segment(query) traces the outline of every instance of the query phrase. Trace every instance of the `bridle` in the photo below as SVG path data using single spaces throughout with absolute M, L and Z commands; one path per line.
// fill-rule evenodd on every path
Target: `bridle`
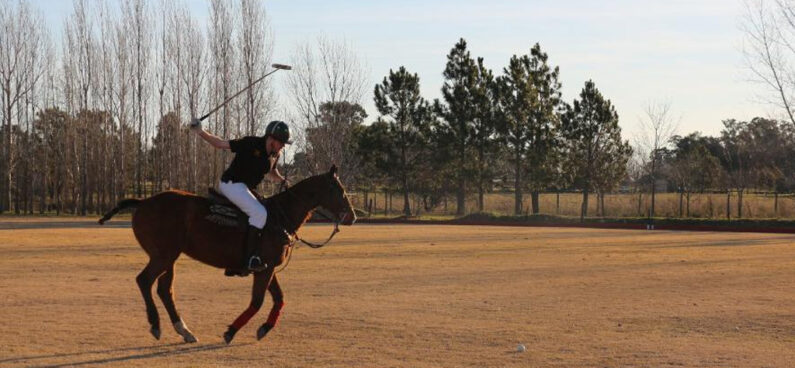
M 295 239 L 308 246 L 311 248 L 316 249 L 324 246 L 329 243 L 336 234 L 340 232 L 339 225 L 341 221 L 337 218 L 333 219 L 324 213 L 325 211 L 317 209 L 315 212 L 333 222 L 334 228 L 331 233 L 327 240 L 322 243 L 314 243 L 303 239 L 297 236 L 297 232 L 295 238 Z
M 332 213 L 330 217 L 326 212 L 326 211 L 320 208 L 315 208 L 315 212 L 324 217 L 334 224 L 334 227 L 329 237 L 322 243 L 316 243 L 305 240 L 298 236 L 297 231 L 297 226 L 295 227 L 296 231 L 292 233 L 293 239 L 288 246 L 291 247 L 298 241 L 312 248 L 316 249 L 324 246 L 329 243 L 338 232 L 340 232 L 339 225 L 342 221 L 337 214 Z M 286 186 L 286 179 L 280 186 L 280 192 L 284 192 L 311 208 L 305 199 L 299 196 L 289 189 L 293 189 Z M 278 208 L 282 218 L 288 222 L 292 222 L 282 206 L 275 206 Z
M 339 225 L 342 220 L 334 214 L 332 214 L 333 218 L 325 213 L 326 211 L 316 207 L 314 211 L 334 223 L 334 228 L 328 239 L 322 243 L 314 243 L 300 238 L 297 233 L 297 226 L 294 228 L 296 229 L 292 234 L 292 239 L 288 245 L 288 258 L 283 266 L 274 272 L 278 273 L 286 269 L 290 262 L 293 252 L 293 248 L 298 241 L 314 249 L 320 248 L 329 243 L 338 232 L 340 232 Z M 290 187 L 286 187 L 286 179 L 280 186 L 280 193 L 285 192 L 306 205 L 309 205 L 305 199 L 292 192 Z M 278 210 L 282 218 L 287 222 L 292 222 L 281 205 L 277 205 Z

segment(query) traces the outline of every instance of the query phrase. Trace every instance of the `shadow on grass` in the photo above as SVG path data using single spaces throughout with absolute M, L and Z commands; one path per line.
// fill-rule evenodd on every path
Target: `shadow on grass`
M 127 228 L 131 227 L 131 221 L 127 220 L 116 221 L 112 223 L 107 223 L 104 225 L 99 225 L 96 220 L 76 221 L 56 221 L 34 222 L 4 222 L 0 219 L 0 230 L 12 230 L 35 229 L 77 228 L 95 228 L 99 229 L 103 228 Z
M 106 358 L 67 362 L 54 364 L 33 365 L 29 365 L 30 367 L 41 368 L 52 368 L 80 366 L 99 364 L 107 364 L 116 365 L 121 362 L 128 361 L 174 356 L 198 352 L 209 351 L 251 345 L 255 343 L 248 343 L 228 345 L 222 342 L 220 343 L 197 345 L 181 343 L 120 348 L 114 349 L 43 355 L 2 359 L 0 363 L 36 364 L 30 361 L 46 359 L 50 359 L 76 357 L 98 354 L 110 354 L 114 355 L 119 354 L 120 356 Z M 132 353 L 129 355 L 123 355 L 128 353 Z

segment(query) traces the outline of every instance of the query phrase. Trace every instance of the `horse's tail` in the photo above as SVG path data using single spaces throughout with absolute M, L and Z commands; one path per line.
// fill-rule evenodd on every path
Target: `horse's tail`
M 121 211 L 131 208 L 133 209 L 137 207 L 141 200 L 137 199 L 125 199 L 120 201 L 117 206 L 105 214 L 98 222 L 101 225 L 110 219 L 116 214 Z

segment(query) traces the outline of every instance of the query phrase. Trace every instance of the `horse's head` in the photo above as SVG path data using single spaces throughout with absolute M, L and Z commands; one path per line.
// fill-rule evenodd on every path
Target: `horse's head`
M 338 177 L 336 165 L 333 165 L 328 173 L 325 175 L 328 182 L 328 190 L 320 194 L 319 205 L 333 214 L 336 220 L 343 225 L 352 225 L 356 220 L 356 216 L 350 201 L 344 188 Z

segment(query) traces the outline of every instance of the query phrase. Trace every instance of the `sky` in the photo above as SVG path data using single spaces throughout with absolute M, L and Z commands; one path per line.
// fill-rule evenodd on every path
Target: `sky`
M 367 68 L 370 88 L 362 103 L 372 121 L 377 117 L 372 98 L 372 88 L 393 70 L 402 66 L 419 75 L 423 97 L 430 100 L 441 97 L 442 75 L 448 52 L 460 38 L 464 38 L 473 57 L 483 57 L 486 65 L 499 76 L 512 55 L 524 55 L 537 42 L 548 55 L 550 64 L 559 66 L 564 100 L 569 102 L 577 98 L 586 80 L 593 80 L 604 96 L 612 101 L 619 115 L 620 125 L 628 139 L 639 134 L 639 124 L 649 103 L 669 103 L 681 135 L 697 131 L 710 135 L 718 135 L 724 119 L 748 120 L 757 116 L 776 116 L 776 108 L 764 102 L 768 91 L 752 81 L 742 53 L 743 34 L 740 24 L 744 11 L 743 0 L 586 0 L 490 0 L 319 1 L 313 0 L 272 0 L 264 3 L 275 40 L 273 62 L 287 62 L 300 43 L 310 42 L 320 35 L 349 44 Z M 66 14 L 71 13 L 71 0 L 38 0 L 32 2 L 36 7 L 48 9 L 46 16 L 58 40 Z M 209 5 L 205 0 L 184 1 L 200 22 L 206 22 Z

